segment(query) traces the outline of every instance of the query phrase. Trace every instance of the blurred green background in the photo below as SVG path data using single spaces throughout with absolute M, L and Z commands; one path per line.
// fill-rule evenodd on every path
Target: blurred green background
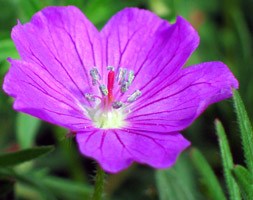
M 28 22 L 33 14 L 44 7 L 52 5 L 77 5 L 93 23 L 100 29 L 113 14 L 125 7 L 138 7 L 148 9 L 165 19 L 173 22 L 176 15 L 181 15 L 189 21 L 198 30 L 201 40 L 200 46 L 187 63 L 192 64 L 214 60 L 221 60 L 227 64 L 240 82 L 240 93 L 246 105 L 251 121 L 253 117 L 253 110 L 251 105 L 253 101 L 253 60 L 252 56 L 253 0 L 214 0 L 210 1 L 194 0 L 74 0 L 0 0 L 0 81 L 2 86 L 3 78 L 9 67 L 6 57 L 19 58 L 10 36 L 11 29 L 16 24 L 18 19 L 23 23 Z M 37 145 L 55 145 L 55 151 L 41 158 L 20 165 L 15 168 L 16 176 L 13 180 L 6 180 L 9 184 L 8 188 L 15 188 L 16 199 L 87 199 L 91 193 L 94 178 L 95 162 L 80 155 L 76 147 L 74 139 L 65 137 L 67 130 L 45 123 L 26 115 L 14 112 L 12 108 L 12 100 L 0 88 L 0 153 L 27 148 Z M 226 100 L 210 107 L 191 127 L 184 131 L 184 136 L 191 141 L 193 146 L 201 150 L 204 155 L 212 166 L 222 183 L 223 177 L 217 139 L 214 129 L 214 119 L 219 118 L 225 126 L 232 149 L 235 163 L 243 163 L 241 144 L 231 100 Z M 139 165 L 135 165 L 121 173 L 114 175 L 108 175 L 106 186 L 106 198 L 117 199 L 131 199 L 135 200 L 150 199 L 159 199 L 154 170 L 148 167 Z M 206 199 L 205 188 L 202 187 L 201 182 L 191 160 L 191 148 L 183 154 L 175 167 L 171 169 L 166 180 L 169 186 L 171 182 L 172 194 L 183 184 L 187 184 L 187 191 L 179 191 L 191 195 L 188 199 Z M 8 199 L 12 198 L 14 190 L 10 189 Z M 0 191 L 6 183 L 0 182 Z M 172 199 L 181 199 L 176 197 Z

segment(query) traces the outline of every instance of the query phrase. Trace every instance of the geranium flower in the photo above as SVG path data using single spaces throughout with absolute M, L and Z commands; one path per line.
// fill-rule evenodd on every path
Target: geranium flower
M 12 38 L 21 57 L 19 60 L 8 59 L 12 66 L 5 78 L 3 87 L 6 93 L 15 98 L 14 109 L 32 115 L 41 119 L 64 127 L 76 133 L 76 138 L 81 153 L 98 161 L 105 171 L 114 173 L 126 168 L 133 162 L 137 162 L 147 164 L 155 168 L 166 168 L 172 166 L 181 152 L 191 144 L 179 132 L 188 126 L 212 103 L 231 97 L 233 88 L 239 87 L 237 81 L 227 67 L 222 62 L 209 62 L 183 68 L 184 64 L 199 44 L 199 37 L 197 33 L 189 23 L 181 17 L 178 17 L 175 24 L 170 24 L 148 11 L 135 8 L 127 8 L 114 15 L 100 32 L 94 26 L 75 6 L 65 7 L 48 7 L 35 14 L 30 22 L 23 25 L 19 23 L 12 29 Z

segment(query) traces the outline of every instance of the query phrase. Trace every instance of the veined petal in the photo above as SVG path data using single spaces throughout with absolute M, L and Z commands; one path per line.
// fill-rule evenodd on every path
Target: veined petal
M 195 50 L 199 43 L 199 37 L 197 33 L 187 21 L 180 17 L 178 17 L 175 24 L 171 25 L 166 21 L 161 19 L 157 16 L 149 11 L 133 8 L 126 8 L 111 18 L 101 32 L 105 48 L 105 64 L 116 67 L 116 71 L 120 67 L 124 67 L 129 70 L 133 70 L 135 74 L 135 79 L 129 90 L 125 96 L 137 89 L 143 89 L 144 92 L 155 86 L 157 81 L 161 81 L 173 77 L 172 75 L 180 69 L 194 50 Z M 142 86 L 150 86 L 144 88 Z
M 180 131 L 188 126 L 211 104 L 230 97 L 232 96 L 232 90 L 238 88 L 238 82 L 230 71 L 227 66 L 220 62 L 208 62 L 193 66 L 192 66 L 180 71 L 177 76 L 163 87 L 157 87 L 151 92 L 143 94 L 139 101 L 134 104 L 128 117 L 126 120 L 129 121 L 129 130 L 139 130 L 146 131 L 155 129 L 157 133 L 163 133 L 176 131 Z
M 11 96 L 15 97 L 14 109 L 34 116 L 49 122 L 60 125 L 69 129 L 73 131 L 77 131 L 84 130 L 91 125 L 90 121 L 85 116 L 85 111 L 80 104 L 78 99 L 74 95 L 69 92 L 64 84 L 60 83 L 53 79 L 47 71 L 43 70 L 35 63 L 31 64 L 24 61 L 10 60 L 11 64 L 11 67 L 9 71 L 4 80 L 4 84 L 3 89 Z
M 182 151 L 191 144 L 178 133 L 172 133 L 165 135 L 156 135 L 151 137 L 143 134 L 137 130 L 129 132 L 122 130 L 110 130 L 106 131 L 100 130 L 95 130 L 90 132 L 77 133 L 76 137 L 80 151 L 85 155 L 93 158 L 97 160 L 105 171 L 109 172 L 114 173 L 118 172 L 128 167 L 135 161 L 140 163 L 147 164 L 155 168 L 166 168 L 171 166 L 175 163 L 178 156 Z
M 89 21 L 78 8 L 71 6 L 65 7 L 48 7 L 35 14 L 30 22 L 23 25 L 19 24 L 14 27 L 12 31 L 12 38 L 20 54 L 21 59 L 32 64 L 36 64 L 42 68 L 39 70 L 44 70 L 51 74 L 52 78 L 63 84 L 67 83 L 68 90 L 78 98 L 82 98 L 84 94 L 84 91 L 97 89 L 97 87 L 91 87 L 91 79 L 89 75 L 89 71 L 93 66 L 102 67 L 102 59 L 101 42 L 99 33 L 95 27 Z

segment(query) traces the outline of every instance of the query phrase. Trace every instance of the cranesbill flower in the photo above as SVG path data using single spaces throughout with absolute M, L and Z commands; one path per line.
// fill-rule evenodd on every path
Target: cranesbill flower
M 233 88 L 239 87 L 237 81 L 227 67 L 221 62 L 208 62 L 184 68 L 183 67 L 189 57 L 197 47 L 199 43 L 199 36 L 192 26 L 180 16 L 173 25 L 148 11 L 135 8 L 126 8 L 112 17 L 102 30 L 98 31 L 90 21 L 75 6 L 66 7 L 48 7 L 35 14 L 29 23 L 23 24 L 19 23 L 12 29 L 12 38 L 21 57 L 19 60 L 9 59 L 11 66 L 5 78 L 3 87 L 6 93 L 15 98 L 14 109 L 32 115 L 48 122 L 62 126 L 76 133 L 76 139 L 81 153 L 98 161 L 104 170 L 114 173 L 126 168 L 133 162 L 147 164 L 155 168 L 166 168 L 172 166 L 181 152 L 191 144 L 179 132 L 188 126 L 212 103 L 231 97 Z

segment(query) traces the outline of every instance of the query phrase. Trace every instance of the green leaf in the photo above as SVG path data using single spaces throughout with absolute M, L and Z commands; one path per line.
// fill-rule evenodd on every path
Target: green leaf
M 247 167 L 251 173 L 252 175 L 253 173 L 253 133 L 251 124 L 244 105 L 238 92 L 235 89 L 233 99 L 239 125 L 241 133 L 242 145 L 243 147 L 245 160 Z
M 245 199 L 249 199 L 253 197 L 253 178 L 249 171 L 245 168 L 243 166 L 237 165 L 232 171 L 235 178 L 237 182 L 240 187 L 241 190 L 244 195 Z
M 222 200 L 226 200 L 226 198 L 223 192 L 219 182 L 211 167 L 207 161 L 198 149 L 193 149 L 192 152 L 192 158 L 193 162 L 196 167 L 202 178 L 202 181 L 206 188 L 207 194 L 209 198 L 207 199 L 211 199 L 215 200 L 217 199 Z
M 156 183 L 159 194 L 160 200 L 195 200 L 199 195 L 195 189 L 194 186 L 196 184 L 192 181 L 196 179 L 191 175 L 193 174 L 191 170 L 190 169 L 190 165 L 188 161 L 187 163 L 184 159 L 180 158 L 174 167 L 167 170 L 157 170 L 156 173 Z
M 227 187 L 230 197 L 231 200 L 240 200 L 241 198 L 238 186 L 234 179 L 232 175 L 232 170 L 234 165 L 233 162 L 232 156 L 227 138 L 223 127 L 220 121 L 216 119 L 215 123 L 217 136 L 218 136 L 219 143 L 221 154 L 223 166 L 224 174 Z
M 28 148 L 32 146 L 33 145 L 35 136 L 41 123 L 42 122 L 38 119 L 28 115 L 22 113 L 18 113 L 17 118 L 17 124 L 16 128 L 17 138 L 21 147 L 24 148 Z
M 24 162 L 29 161 L 36 158 L 46 154 L 52 151 L 53 151 L 54 147 L 52 146 L 45 146 L 43 147 L 39 147 L 31 148 L 15 152 L 12 153 L 0 154 L 0 167 L 12 166 L 20 164 Z

